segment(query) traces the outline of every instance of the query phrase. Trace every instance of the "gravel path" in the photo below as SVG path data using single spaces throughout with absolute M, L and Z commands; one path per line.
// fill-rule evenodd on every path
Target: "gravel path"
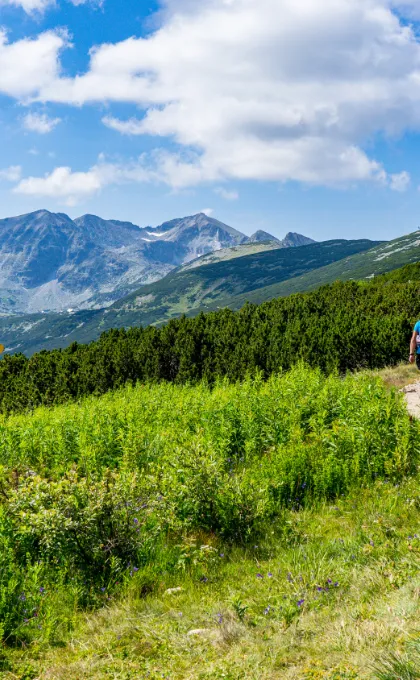
M 416 418 L 420 418 L 420 381 L 412 384 L 400 390 L 405 394 L 405 398 L 407 405 L 408 410 L 411 415 Z

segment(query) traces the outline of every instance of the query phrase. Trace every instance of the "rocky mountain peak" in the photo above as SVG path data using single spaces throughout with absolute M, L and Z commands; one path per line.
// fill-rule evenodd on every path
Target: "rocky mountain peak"
M 267 232 L 262 230 L 257 230 L 249 239 L 250 242 L 257 242 L 272 241 L 279 242 L 279 239 L 275 237 Z
M 282 241 L 283 247 L 298 247 L 311 244 L 316 243 L 314 240 L 298 233 L 292 232 L 288 232 L 285 237 Z

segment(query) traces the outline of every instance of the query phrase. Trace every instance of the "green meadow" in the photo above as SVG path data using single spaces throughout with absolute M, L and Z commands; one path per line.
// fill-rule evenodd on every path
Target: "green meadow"
M 374 678 L 390 680 L 418 678 L 416 642 L 419 621 L 420 495 L 418 479 L 420 425 L 408 416 L 401 395 L 372 373 L 326 377 L 321 371 L 300 365 L 263 381 L 259 377 L 232 384 L 222 381 L 212 385 L 137 385 L 75 403 L 6 416 L 0 420 L 0 589 L 1 675 L 8 680 L 63 679 L 214 678 L 247 679 L 295 678 L 305 680 Z

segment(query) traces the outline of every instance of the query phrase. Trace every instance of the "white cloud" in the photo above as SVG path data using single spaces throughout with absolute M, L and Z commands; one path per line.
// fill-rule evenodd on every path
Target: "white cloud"
M 37 95 L 44 87 L 50 87 L 51 83 L 58 79 L 60 71 L 59 54 L 62 49 L 68 45 L 68 37 L 65 31 L 47 31 L 33 39 L 25 38 L 14 43 L 8 43 L 6 32 L 0 28 L 0 92 L 21 100 Z
M 42 12 L 49 6 L 55 4 L 55 0 L 0 0 L 0 6 L 4 5 L 8 5 L 17 7 L 21 7 L 25 12 L 29 13 L 38 12 Z
M 32 113 L 28 113 L 23 119 L 23 124 L 24 128 L 30 131 L 35 132 L 39 134 L 48 134 L 61 122 L 61 118 L 50 118 L 45 114 Z
M 73 171 L 68 167 L 58 167 L 42 177 L 30 177 L 22 179 L 14 189 L 14 193 L 40 197 L 47 197 L 68 205 L 74 205 L 97 193 L 102 189 L 113 184 L 120 184 L 128 182 L 146 182 L 154 179 L 154 175 L 143 167 L 141 160 L 124 165 L 107 162 L 101 154 L 97 164 L 86 171 Z
M 411 182 L 411 178 L 409 173 L 404 171 L 398 174 L 394 174 L 390 176 L 390 188 L 395 191 L 402 192 L 406 191 L 409 187 Z
M 19 180 L 21 176 L 21 166 L 11 166 L 5 169 L 0 169 L 0 180 L 3 180 L 11 182 L 15 182 Z
M 0 0 L 0 7 L 10 5 L 8 6 L 20 7 L 28 14 L 44 12 L 47 8 L 56 4 L 56 0 Z M 69 0 L 73 5 L 77 6 L 89 3 L 100 6 L 103 5 L 104 0 Z
M 226 189 L 222 187 L 218 187 L 214 190 L 216 194 L 217 194 L 226 200 L 233 201 L 238 200 L 239 196 L 239 192 L 232 190 L 226 190 Z
M 204 208 L 200 210 L 200 213 L 202 213 L 206 215 L 208 217 L 212 217 L 210 216 L 214 213 L 214 209 L 212 208 Z
M 16 56 L 10 59 L 9 78 L 4 83 L 0 42 L 0 90 L 18 98 L 33 96 L 39 100 L 71 104 L 135 102 L 141 110 L 139 117 L 123 121 L 110 115 L 102 119 L 105 125 L 124 134 L 153 136 L 172 139 L 180 146 L 180 154 L 156 153 L 141 163 L 142 172 L 176 187 L 238 179 L 300 182 L 329 185 L 369 181 L 380 182 L 393 188 L 405 182 L 389 176 L 380 163 L 365 152 L 364 147 L 374 136 L 402 134 L 406 129 L 420 130 L 420 41 L 406 20 L 419 10 L 413 0 L 262 0 L 167 0 L 160 28 L 146 38 L 131 38 L 116 44 L 102 44 L 91 51 L 89 70 L 72 78 L 61 75 L 57 56 L 67 40 L 58 34 L 43 34 L 34 41 L 2 47 L 7 54 L 16 46 Z M 31 74 L 26 73 L 30 59 L 16 59 L 29 46 L 35 55 L 36 66 Z M 37 43 L 43 44 L 48 68 L 43 70 Z
M 142 122 L 134 118 L 132 118 L 126 121 L 122 121 L 111 116 L 105 116 L 102 120 L 103 124 L 108 127 L 125 135 L 143 135 L 144 133 Z

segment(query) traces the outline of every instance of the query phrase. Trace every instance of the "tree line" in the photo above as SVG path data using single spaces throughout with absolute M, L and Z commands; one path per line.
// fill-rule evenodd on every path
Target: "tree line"
M 103 333 L 99 339 L 86 345 L 74 343 L 65 349 L 42 351 L 29 358 L 22 354 L 6 355 L 0 363 L 0 410 L 4 412 L 31 409 L 39 405 L 52 405 L 94 394 L 102 394 L 128 383 L 169 381 L 177 383 L 193 383 L 203 380 L 211 384 L 222 377 L 234 382 L 259 371 L 265 378 L 281 369 L 286 370 L 301 360 L 328 373 L 367 368 L 379 368 L 397 363 L 407 356 L 411 329 L 420 314 L 419 283 L 420 265 L 414 264 L 368 282 L 337 282 L 314 291 L 277 299 L 258 305 L 247 304 L 237 313 L 229 309 L 172 320 L 162 327 L 115 329 Z

